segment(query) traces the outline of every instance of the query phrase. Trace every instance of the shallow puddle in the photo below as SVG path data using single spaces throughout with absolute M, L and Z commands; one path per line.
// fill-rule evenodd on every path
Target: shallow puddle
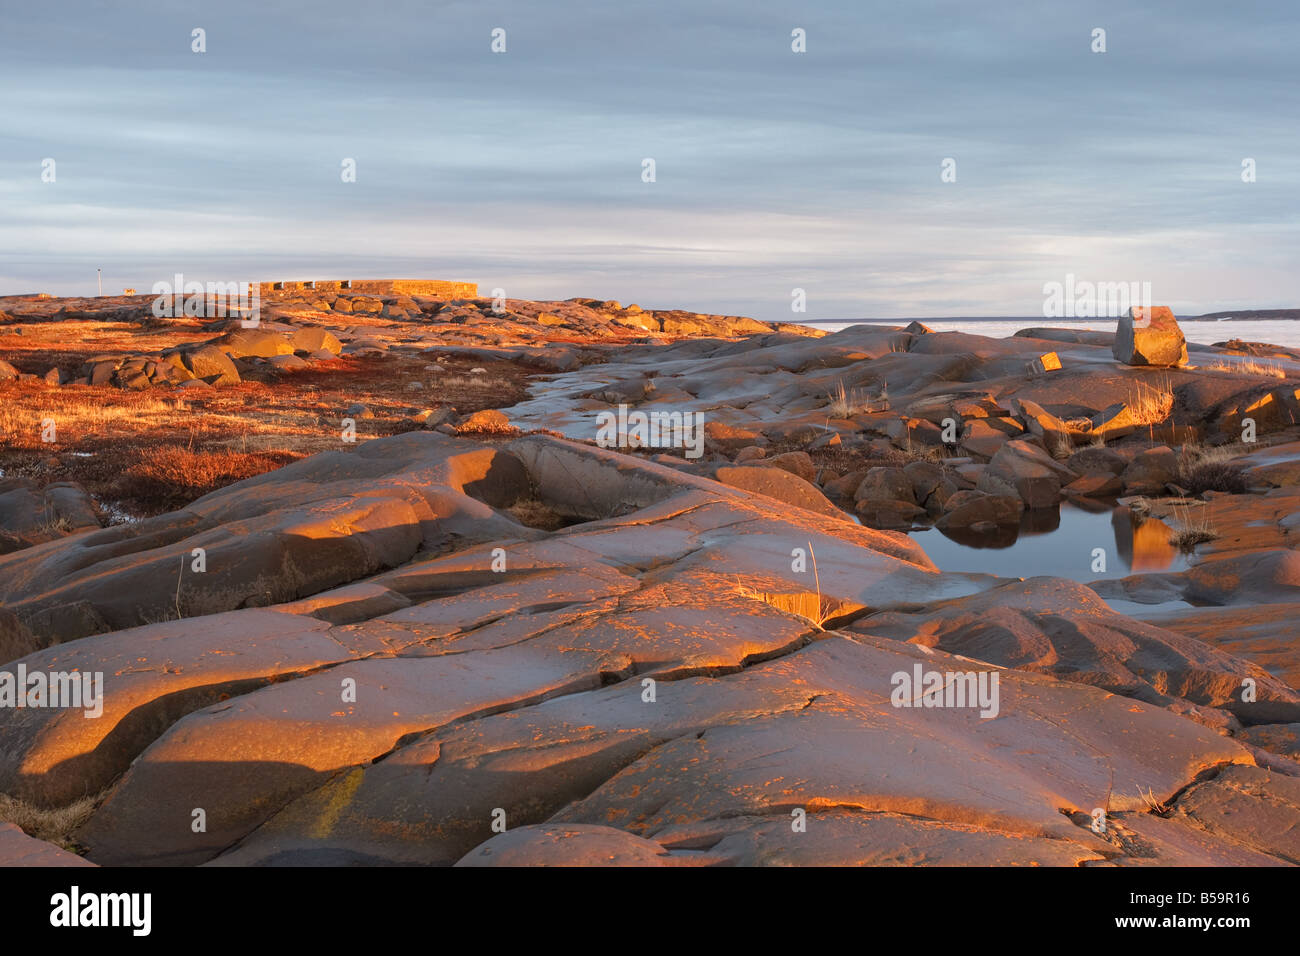
M 989 573 L 1004 577 L 1058 576 L 1086 584 L 1103 578 L 1119 578 L 1135 573 L 1185 570 L 1194 563 L 1194 555 L 1184 554 L 1170 542 L 1172 528 L 1155 517 L 1139 521 L 1128 508 L 1118 507 L 1092 511 L 1065 501 L 1058 510 L 1025 511 L 1020 524 L 986 534 L 967 532 L 945 532 L 932 528 L 911 533 L 913 537 L 940 570 Z M 1104 557 L 1104 571 L 1098 569 Z

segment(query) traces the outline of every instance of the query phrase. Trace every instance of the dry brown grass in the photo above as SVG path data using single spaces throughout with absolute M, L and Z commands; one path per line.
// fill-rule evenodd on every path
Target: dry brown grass
M 1208 370 L 1223 371 L 1237 374 L 1270 377 L 1281 379 L 1286 379 L 1286 373 L 1284 369 L 1279 363 L 1266 360 L 1256 360 L 1252 359 L 1234 363 L 1219 361 L 1202 367 Z
M 114 488 L 115 497 L 124 500 L 144 500 L 179 507 L 220 488 L 279 467 L 298 456 L 285 452 L 275 455 L 211 449 L 199 450 L 178 445 L 171 445 L 151 450 L 143 460 L 128 469 Z
M 1159 798 L 1155 797 L 1153 790 L 1149 788 L 1145 793 L 1139 787 L 1139 793 L 1148 809 L 1149 812 L 1161 816 L 1167 815 L 1171 809 L 1163 803 Z
M 1126 403 L 1137 424 L 1142 425 L 1160 424 L 1168 419 L 1174 403 L 1174 395 L 1166 379 L 1164 386 L 1159 388 L 1139 382 L 1131 392 Z
M 796 616 L 805 620 L 820 630 L 828 619 L 833 615 L 836 607 L 830 606 L 817 594 L 806 592 L 773 592 L 761 591 L 738 583 L 735 588 L 736 593 L 748 599 L 760 601 L 779 610 Z
M 1178 483 L 1195 496 L 1211 490 L 1233 494 L 1243 494 L 1249 492 L 1249 483 L 1240 464 L 1233 460 L 1248 449 L 1238 445 L 1211 447 L 1189 442 L 1180 449 Z
M 0 792 L 0 822 L 13 823 L 30 836 L 53 843 L 67 849 L 73 848 L 72 834 L 87 821 L 104 794 L 84 797 L 67 806 L 53 809 L 39 808 Z
M 511 384 L 507 379 L 481 375 L 468 376 L 452 375 L 439 375 L 435 373 L 431 377 L 431 387 L 436 391 L 447 388 L 468 389 L 494 389 L 509 388 Z
M 855 389 L 847 389 L 841 380 L 831 392 L 829 399 L 828 411 L 832 417 L 842 419 L 851 418 L 864 408 L 867 403 L 862 395 Z
M 152 425 L 189 410 L 182 397 L 160 396 L 150 392 L 130 392 L 113 389 L 70 388 L 66 389 L 42 388 L 38 391 L 30 388 L 26 392 L 15 390 L 6 396 L 10 400 L 0 406 L 0 440 L 12 446 L 35 447 L 42 444 L 42 423 L 48 419 L 54 420 L 56 444 L 65 435 L 96 435 L 111 431 L 134 430 L 133 425 Z
M 352 450 L 369 438 L 407 431 L 406 416 L 416 409 L 446 402 L 465 413 L 511 405 L 523 399 L 531 372 L 506 361 L 488 363 L 488 374 L 464 375 L 478 363 L 444 358 L 447 375 L 431 376 L 422 370 L 428 358 L 389 355 L 381 357 L 344 357 L 284 376 L 268 373 L 266 381 L 247 381 L 232 386 L 178 390 L 159 388 L 136 392 L 109 387 L 70 386 L 54 387 L 32 382 L 0 382 L 0 468 L 6 476 L 31 478 L 40 482 L 78 481 L 109 509 L 141 517 L 180 507 L 213 490 L 323 450 Z M 357 420 L 357 444 L 347 444 L 340 439 L 343 410 L 356 401 L 368 405 L 375 417 Z M 54 419 L 56 441 L 42 442 L 43 420 Z M 410 380 L 424 381 L 426 388 L 412 393 L 405 388 Z
M 534 498 L 518 500 L 506 510 L 516 521 L 528 527 L 551 531 L 564 527 L 568 523 L 565 518 L 544 502 Z
M 826 599 L 821 593 L 819 573 L 813 548 L 810 540 L 807 544 L 814 576 L 814 592 L 773 592 L 763 591 L 743 584 L 737 579 L 734 590 L 737 594 L 748 599 L 760 601 L 777 609 L 804 619 L 819 630 L 823 630 L 826 622 L 837 614 L 841 607 L 840 602 Z
M 1207 509 L 1203 506 L 1175 506 L 1174 511 L 1176 524 L 1169 538 L 1169 543 L 1176 546 L 1185 553 L 1191 553 L 1198 544 L 1216 539 L 1218 535 L 1210 521 Z
M 913 441 L 913 431 L 909 428 L 904 435 L 902 445 L 898 450 L 907 464 L 913 461 L 928 461 L 938 463 L 951 456 L 945 446 L 939 445 L 929 445 Z

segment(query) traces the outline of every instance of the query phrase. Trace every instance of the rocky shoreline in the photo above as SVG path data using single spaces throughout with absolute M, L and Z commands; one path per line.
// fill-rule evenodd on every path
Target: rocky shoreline
M 1300 565 L 1292 529 L 1300 520 L 1300 354 L 1259 344 L 1143 346 L 1140 336 L 1031 327 L 1010 338 L 861 325 L 834 332 L 586 299 L 548 302 L 272 295 L 255 329 L 234 319 L 157 321 L 146 298 L 0 300 L 0 398 L 6 402 L 0 526 L 0 672 L 103 675 L 102 714 L 0 697 L 0 822 L 0 864 L 586 864 L 1295 865 L 1300 856 Z M 105 514 L 115 485 L 84 480 L 75 456 L 106 457 L 110 441 L 147 458 L 165 414 L 242 421 L 276 455 L 208 492 L 113 525 Z M 1123 562 L 1110 540 L 1061 540 L 1086 571 L 1073 579 L 938 568 L 910 533 L 922 528 L 986 548 L 1065 503 L 1113 512 L 1187 556 L 1187 567 L 1089 579 L 1088 562 Z M 629 431 L 632 412 L 671 425 L 665 445 Z M 120 418 L 71 412 L 126 401 Z

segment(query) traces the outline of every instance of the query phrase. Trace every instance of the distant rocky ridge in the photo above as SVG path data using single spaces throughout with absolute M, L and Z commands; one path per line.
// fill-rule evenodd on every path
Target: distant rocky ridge
M 110 385 L 137 390 L 159 385 L 222 385 L 238 383 L 242 374 L 259 366 L 300 367 L 307 361 L 345 354 L 381 353 L 389 348 L 412 351 L 443 345 L 487 348 L 543 370 L 564 371 L 594 358 L 603 344 L 645 337 L 734 336 L 783 330 L 792 334 L 817 335 L 816 331 L 792 324 L 761 323 L 745 317 L 703 314 L 674 310 L 648 310 L 610 300 L 580 298 L 556 302 L 452 298 L 400 292 L 329 291 L 325 298 L 315 289 L 292 289 L 264 295 L 256 326 L 231 316 L 208 319 L 205 327 L 222 334 L 206 342 L 134 355 L 91 356 L 79 369 L 22 373 L 7 363 L 0 363 L 0 378 L 44 378 L 49 384 Z M 174 320 L 153 315 L 153 295 L 72 300 L 50 299 L 0 300 L 0 325 L 64 320 L 139 323 L 154 327 Z

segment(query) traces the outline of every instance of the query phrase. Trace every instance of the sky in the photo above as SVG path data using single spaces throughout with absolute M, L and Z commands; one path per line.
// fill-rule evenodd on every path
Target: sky
M 1285 2 L 945 2 L 662 0 L 656 3 L 279 0 L 122 0 L 37 4 L 0 1 L 0 294 L 94 295 L 100 267 L 105 293 L 149 289 L 178 273 L 194 281 L 425 277 L 471 281 L 518 298 L 594 297 L 775 320 L 1042 314 L 1047 282 L 1150 282 L 1153 300 L 1186 315 L 1227 309 L 1300 307 L 1300 4 Z M 504 30 L 505 52 L 492 51 L 495 29 Z M 1243 160 L 1254 160 L 1254 182 L 1243 182 Z M 803 30 L 806 51 L 794 52 L 793 30 Z M 792 312 L 801 288 L 807 312 Z

